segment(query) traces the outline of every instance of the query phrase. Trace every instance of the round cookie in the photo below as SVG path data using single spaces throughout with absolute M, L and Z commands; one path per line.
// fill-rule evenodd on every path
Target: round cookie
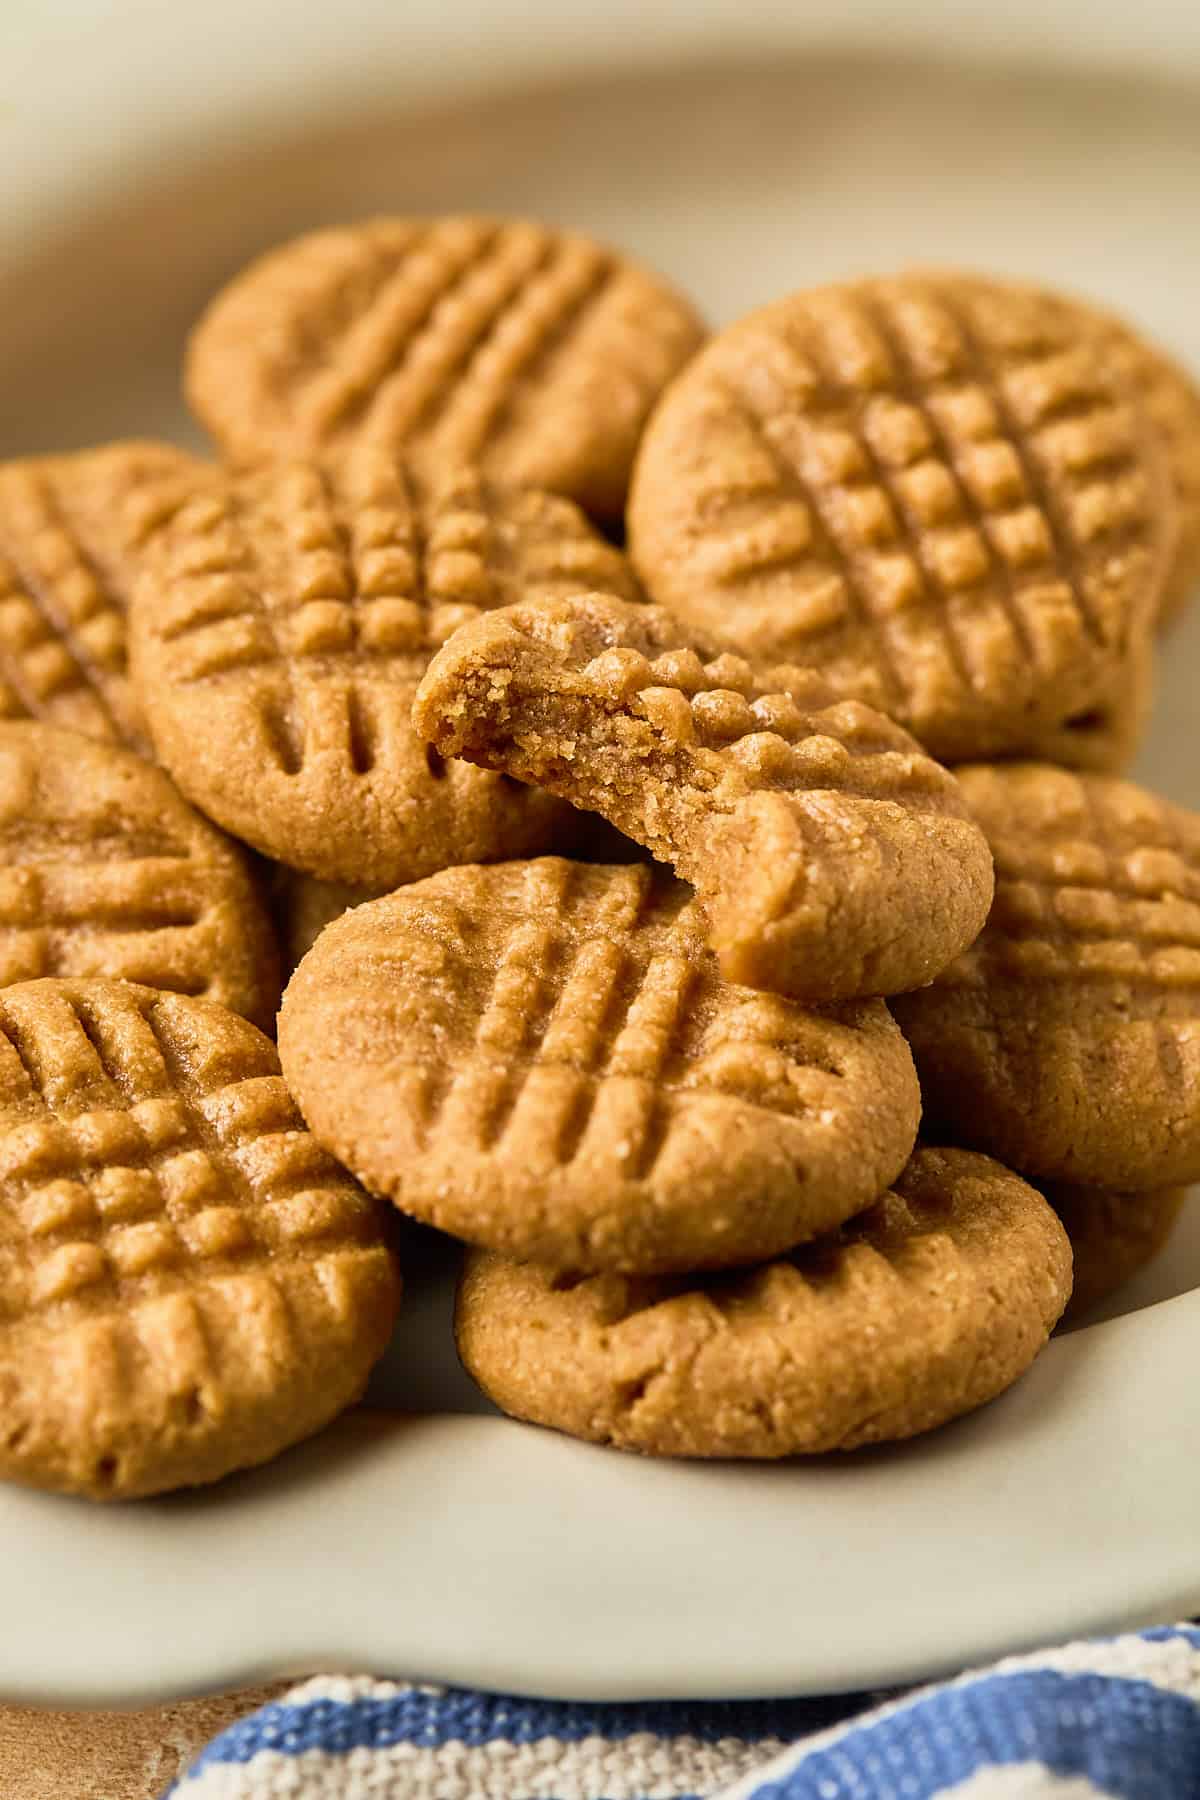
M 404 451 L 423 480 L 434 480 L 468 461 L 500 482 L 564 493 L 601 520 L 620 518 L 636 445 L 654 400 L 703 340 L 703 326 L 689 303 L 659 277 L 585 237 L 519 219 L 447 216 L 438 218 L 378 218 L 301 237 L 256 260 L 214 299 L 194 331 L 187 356 L 186 389 L 192 408 L 232 459 L 249 461 L 337 452 L 361 442 Z
M 651 597 L 730 650 L 764 661 L 816 666 L 840 695 L 861 699 L 896 718 L 943 762 L 1026 753 L 1077 766 L 1118 767 L 1132 754 L 1148 700 L 1152 626 L 1172 564 L 1179 520 L 1165 447 L 1103 346 L 1095 314 L 1056 295 L 968 275 L 910 274 L 802 292 L 755 312 L 714 338 L 671 387 L 649 425 L 638 456 L 629 509 L 629 551 Z
M 589 1440 L 656 1455 L 719 1458 L 770 1458 L 844 1450 L 913 1436 L 983 1404 L 1015 1382 L 1041 1350 L 1071 1291 L 1071 1250 L 1062 1227 L 1038 1193 L 990 1159 L 954 1150 L 919 1149 L 891 1191 L 833 1236 L 755 1269 L 724 1276 L 652 1280 L 607 1273 L 582 1280 L 485 1252 L 470 1255 L 460 1285 L 455 1326 L 461 1360 L 480 1386 L 505 1412 Z
M 183 483 L 189 488 L 204 479 L 205 465 L 166 443 L 127 441 L 77 453 L 0 464 L 0 718 L 33 718 L 147 752 L 148 743 L 127 671 L 126 610 L 148 540 L 172 510 Z
M 685 626 L 664 610 L 591 595 L 504 608 L 461 628 L 434 658 L 418 690 L 413 722 L 442 755 L 460 755 L 594 809 L 693 884 L 709 920 L 709 937 L 726 979 L 816 1001 L 898 992 L 927 982 L 979 935 L 992 899 L 991 855 L 953 779 L 900 726 L 858 702 L 838 701 L 818 674 L 798 668 L 760 669 L 730 654 L 703 661 Z
M 927 1108 L 942 1133 L 999 1157 L 1037 1182 L 1121 1189 L 1152 1189 L 1200 1180 L 1200 818 L 1124 781 L 1032 764 L 963 767 L 957 772 L 965 797 L 992 846 L 997 897 L 979 942 L 925 990 L 895 999 L 896 1014 L 912 1046 Z
M 99 1499 L 135 1497 L 206 1482 L 265 1460 L 318 1429 L 358 1397 L 391 1332 L 400 1291 L 379 1208 L 316 1146 L 283 1085 L 274 1048 L 252 1025 L 210 1002 L 116 981 L 45 980 L 0 991 L 0 1477 Z
M 285 1075 L 315 1135 L 370 1188 L 425 1222 L 480 1245 L 577 1269 L 671 1270 L 748 1263 L 831 1228 L 872 1201 L 902 1167 L 915 1139 L 920 1100 L 907 1049 L 881 1001 L 815 1009 L 724 982 L 704 942 L 704 924 L 685 886 L 654 865 L 587 865 L 551 859 L 451 870 L 348 913 L 328 926 L 290 981 L 280 1014 L 279 1043 Z
M 1100 1189 L 1059 1187 L 1050 1189 L 1046 1197 L 1059 1216 L 1071 1240 L 1074 1262 L 1073 1296 L 1061 1322 L 1069 1326 L 1081 1321 L 1097 1306 L 1126 1283 L 1157 1255 L 1171 1235 L 1187 1197 L 1187 1189 L 1173 1188 L 1135 1193 L 1119 1193 Z
M 411 725 L 412 697 L 429 658 L 455 628 L 487 609 L 526 595 L 551 595 L 592 585 L 631 597 L 636 591 L 623 557 L 597 535 L 572 503 L 555 496 L 501 489 L 462 470 L 429 495 L 419 497 L 406 464 L 370 447 L 357 449 L 333 466 L 292 462 L 201 485 L 159 538 L 135 596 L 131 625 L 135 674 L 158 755 L 190 799 L 219 824 L 274 859 L 326 879 L 386 889 L 456 862 L 482 861 L 556 847 L 567 812 L 560 801 L 461 764 L 447 765 L 418 738 Z
M 278 1003 L 281 977 L 274 932 L 245 855 L 184 801 L 165 774 L 131 752 L 35 722 L 0 723 L 0 986 L 50 976 L 122 978 L 164 990 L 209 998 L 269 1029 Z
M 1113 333 L 1111 343 L 1122 379 L 1137 392 L 1145 411 L 1166 446 L 1179 516 L 1179 534 L 1169 576 L 1160 604 L 1159 623 L 1162 628 L 1175 622 L 1200 588 L 1200 388 L 1183 367 L 1121 321 L 1098 315 Z

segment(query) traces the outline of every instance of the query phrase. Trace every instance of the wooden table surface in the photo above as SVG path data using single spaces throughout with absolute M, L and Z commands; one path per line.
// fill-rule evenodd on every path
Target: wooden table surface
M 0 1795 L 5 1800 L 158 1800 L 210 1739 L 236 1720 L 293 1686 L 295 1681 L 141 1711 L 60 1713 L 22 1707 L 0 1707 Z

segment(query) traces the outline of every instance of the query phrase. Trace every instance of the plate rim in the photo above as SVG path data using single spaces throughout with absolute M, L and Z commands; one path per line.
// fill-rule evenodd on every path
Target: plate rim
M 1200 1338 L 1200 1289 L 1053 1340 L 1023 1380 L 981 1411 L 910 1444 L 811 1465 L 696 1464 L 646 1461 L 502 1418 L 354 1412 L 268 1467 L 199 1493 L 111 1509 L 16 1489 L 0 1490 L 0 1542 L 20 1532 L 37 1567 L 37 1539 L 61 1541 L 64 1512 L 86 1510 L 88 1548 L 79 1545 L 65 1604 L 29 1638 L 0 1639 L 0 1698 L 11 1705 L 137 1707 L 304 1673 L 363 1673 L 562 1700 L 765 1698 L 909 1685 L 1063 1638 L 1051 1618 L 1069 1616 L 1071 1637 L 1175 1620 L 1200 1603 L 1200 1566 L 1192 1526 L 1200 1500 L 1200 1459 L 1169 1450 L 1182 1403 L 1200 1426 L 1200 1400 L 1188 1396 L 1185 1348 Z M 591 1642 L 565 1661 L 552 1622 L 571 1599 L 565 1526 L 584 1533 L 616 1505 L 632 1471 L 649 1537 L 628 1569 L 608 1558 L 614 1602 L 588 1614 Z M 846 1594 L 818 1544 L 799 1543 L 795 1567 L 722 1566 L 716 1588 L 666 1564 L 728 1534 L 730 1520 L 786 1519 L 797 1527 L 836 1508 L 844 1576 L 848 1541 L 862 1554 Z M 254 1616 L 180 1632 L 169 1571 L 179 1528 L 208 1555 L 215 1602 L 254 1575 Z M 985 1502 L 987 1566 L 1027 1572 L 1022 1598 L 992 1579 L 987 1608 L 963 1587 L 981 1550 L 977 1509 L 956 1520 L 955 1497 L 977 1494 L 981 1475 L 999 1486 Z M 147 1576 L 138 1601 L 138 1637 L 157 1649 L 132 1672 L 140 1653 L 94 1616 L 93 1592 L 122 1589 L 122 1574 Z M 1096 1456 L 1113 1441 L 1114 1426 L 1158 1443 L 1156 1467 L 1132 1485 L 1110 1454 L 1104 1479 L 1096 1479 Z M 886 1626 L 903 1605 L 912 1572 L 958 1571 L 924 1620 L 889 1638 Z M 461 1527 L 477 1517 L 452 1487 L 471 1468 L 487 1477 L 491 1515 L 476 1536 L 490 1546 L 512 1541 L 511 1554 L 481 1556 Z M 764 1583 L 773 1595 L 808 1597 L 801 1630 L 780 1636 L 754 1630 Z M 322 1595 L 320 1625 L 297 1624 L 296 1546 L 315 1554 Z M 901 1569 L 886 1531 L 936 1512 L 937 1543 L 906 1541 L 912 1568 Z M 1014 1436 L 1020 1436 L 1023 1486 L 1041 1485 L 1036 1505 L 1017 1505 L 1004 1489 Z M 1145 1339 L 1172 1350 L 1171 1381 L 1145 1384 Z M 320 1540 L 314 1484 L 335 1509 L 343 1551 Z M 395 1602 L 350 1619 L 356 1579 Z M 454 1551 L 465 1596 L 429 1579 Z M 1092 1533 L 1109 1547 L 1101 1581 L 1079 1546 Z M 416 1490 L 427 1478 L 444 1476 L 440 1511 L 425 1511 Z M 7 1577 L 15 1617 L 28 1602 L 19 1568 Z M 538 1531 L 505 1538 L 507 1516 L 538 1520 Z M 1039 1588 L 1035 1570 L 1053 1548 L 1056 1574 Z M 869 1619 L 885 1628 L 864 1644 L 855 1625 Z M 51 1640 L 59 1669 L 52 1685 L 43 1676 Z M 328 1578 L 352 1569 L 349 1600 Z M 1059 1521 L 1077 1535 L 1074 1547 L 1054 1535 Z M 379 1536 L 383 1513 L 402 1528 Z M 538 1592 L 549 1567 L 560 1586 Z M 1137 1532 L 1128 1527 L 1137 1486 Z M 525 1486 L 506 1491 L 516 1468 Z

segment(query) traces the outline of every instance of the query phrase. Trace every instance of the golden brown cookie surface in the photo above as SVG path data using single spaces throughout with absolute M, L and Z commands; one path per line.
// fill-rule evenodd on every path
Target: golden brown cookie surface
M 652 865 L 586 865 L 550 859 L 452 870 L 361 907 L 330 925 L 292 978 L 280 1014 L 280 1051 L 287 1078 L 315 1134 L 369 1186 L 415 1216 L 472 1242 L 577 1268 L 671 1269 L 747 1262 L 834 1226 L 872 1200 L 902 1167 L 915 1137 L 920 1102 L 906 1047 L 881 1001 L 814 1009 L 722 981 L 688 890 Z
M 588 1439 L 661 1456 L 770 1458 L 847 1449 L 913 1436 L 990 1400 L 1019 1377 L 1041 1349 L 1071 1290 L 1071 1254 L 1063 1228 L 1038 1193 L 988 1158 L 952 1150 L 919 1149 L 891 1191 L 831 1238 L 755 1269 L 723 1276 L 644 1279 L 607 1273 L 581 1280 L 484 1252 L 470 1255 L 460 1288 L 456 1329 L 461 1360 L 490 1397 L 511 1414 Z
M 330 882 L 279 866 L 274 897 L 274 910 L 288 972 L 294 970 L 327 925 L 353 907 L 382 896 L 387 890 Z M 643 849 L 624 838 L 596 814 L 581 812 L 574 821 L 564 819 L 563 832 L 573 856 L 592 862 L 641 861 Z
M 291 462 L 200 488 L 163 534 L 136 595 L 131 624 L 135 671 L 157 752 L 190 800 L 228 830 L 277 860 L 328 879 L 384 889 L 455 862 L 484 860 L 552 847 L 567 812 L 559 801 L 460 764 L 447 765 L 418 739 L 410 722 L 413 694 L 430 656 L 458 625 L 515 597 L 592 585 L 633 592 L 624 559 L 594 532 L 571 502 L 549 495 L 496 489 L 474 474 L 460 473 L 427 498 L 418 498 L 407 468 L 382 451 L 365 448 L 333 467 Z
M 128 676 L 126 612 L 149 537 L 171 511 L 182 486 L 203 480 L 205 465 L 166 443 L 129 441 L 74 454 L 0 464 L 0 718 L 30 717 L 147 752 L 148 742 Z
M 898 991 L 925 983 L 978 936 L 992 896 L 991 856 L 951 777 L 893 722 L 859 702 L 841 701 L 811 669 L 762 669 L 730 655 L 702 659 L 681 622 L 665 611 L 594 595 L 502 609 L 456 633 L 431 664 L 418 691 L 413 722 L 444 756 L 460 755 L 593 808 L 694 884 L 710 920 L 710 939 L 727 979 L 819 1001 Z
M 964 795 L 993 847 L 997 888 L 992 914 L 977 944 L 921 993 L 896 998 L 896 1013 L 914 1050 L 927 1106 L 941 1130 L 996 1155 L 1037 1181 L 1110 1188 L 1155 1188 L 1200 1179 L 1200 818 L 1130 783 L 1031 764 L 965 767 L 958 772 Z
M 0 726 L 0 986 L 50 976 L 122 978 L 178 993 L 205 996 L 269 1029 L 279 1000 L 280 970 L 273 932 L 245 855 L 185 802 L 165 774 L 129 751 L 30 721 Z
M 664 281 L 585 237 L 521 220 L 446 216 L 432 219 L 380 218 L 299 238 L 256 261 L 216 297 L 193 333 L 185 383 L 195 411 L 234 460 L 317 455 L 363 441 L 406 453 L 426 480 L 471 461 L 502 482 L 567 494 L 600 519 L 619 518 L 638 437 L 657 395 L 702 341 L 703 329 L 691 306 Z
M 1054 295 L 980 278 L 913 274 L 803 292 L 753 314 L 716 337 L 673 385 L 651 421 L 641 448 L 630 501 L 630 553 L 651 596 L 736 652 L 818 667 L 840 694 L 860 698 L 895 717 L 944 761 L 1029 753 L 1080 766 L 1116 767 L 1132 753 L 1148 694 L 1150 634 L 1176 544 L 1176 509 L 1164 447 L 1100 346 L 1094 314 Z
M 1170 625 L 1185 609 L 1200 587 L 1200 387 L 1183 367 L 1121 321 L 1100 314 L 1103 324 L 1113 332 L 1112 343 L 1121 377 L 1135 390 L 1146 413 L 1165 445 L 1179 514 L 1179 530 L 1172 565 L 1160 606 L 1159 624 Z
M 399 1289 L 378 1208 L 308 1135 L 280 1077 L 274 1047 L 254 1027 L 213 1003 L 119 982 L 49 980 L 0 991 L 0 1476 L 28 1484 L 101 1498 L 132 1497 L 204 1482 L 265 1460 L 321 1426 L 359 1395 L 393 1325 Z
M 1187 1189 L 1174 1188 L 1135 1193 L 1120 1193 L 1101 1189 L 1056 1187 L 1046 1193 L 1071 1241 L 1074 1263 L 1072 1299 L 1062 1319 L 1067 1326 L 1081 1320 L 1136 1274 L 1166 1245 L 1187 1199 Z

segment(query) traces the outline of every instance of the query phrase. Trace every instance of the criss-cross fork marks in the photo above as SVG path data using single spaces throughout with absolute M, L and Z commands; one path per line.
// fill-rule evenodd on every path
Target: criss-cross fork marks
M 293 361 L 278 373 L 288 388 L 296 441 L 317 446 L 347 441 L 406 444 L 419 456 L 433 450 L 441 461 L 486 460 L 491 446 L 502 438 L 511 414 L 552 357 L 568 353 L 595 309 L 603 307 L 619 272 L 611 257 L 585 240 L 562 236 L 533 224 L 452 218 L 423 229 L 387 222 L 350 236 L 317 238 L 294 253 L 303 273 L 296 336 L 310 347 L 307 369 Z M 339 297 L 354 295 L 352 310 Z
M 297 776 L 316 759 L 336 763 L 346 776 L 367 775 L 380 764 L 413 761 L 410 722 L 413 684 L 381 680 L 354 680 L 346 676 L 324 679 L 301 670 L 268 680 L 246 701 L 246 730 L 264 771 L 273 768 L 288 776 Z
M 217 495 L 204 494 L 185 509 L 166 545 L 163 573 L 167 599 L 149 623 L 153 637 L 163 649 L 170 678 L 181 684 L 301 658 L 360 658 L 371 653 L 408 657 L 413 649 L 416 579 L 414 507 L 403 474 L 381 462 L 372 469 L 378 480 L 349 497 L 335 491 L 329 473 L 312 465 L 290 465 L 242 486 L 231 482 Z
M 798 1028 L 787 1043 L 780 1041 L 779 1002 L 722 985 L 695 932 L 684 922 L 675 933 L 646 903 L 653 891 L 638 870 L 612 885 L 600 904 L 577 884 L 572 865 L 534 866 L 530 880 L 538 886 L 498 953 L 491 988 L 479 1004 L 470 1048 L 451 1073 L 437 1077 L 414 1067 L 408 1085 L 426 1147 L 436 1138 L 487 1153 L 507 1138 L 535 1163 L 570 1164 L 586 1141 L 614 1160 L 623 1179 L 644 1180 L 652 1171 L 689 1096 L 717 1096 L 797 1117 L 827 1099 L 839 1078 L 815 1048 L 807 1055 Z
M 13 464 L 0 471 L 0 717 L 64 717 L 70 700 L 92 734 L 128 742 L 130 704 L 125 691 L 126 637 L 124 611 L 85 547 L 50 474 L 35 464 Z
M 1096 601 L 1090 570 L 1136 545 L 1153 552 L 1152 506 L 1130 409 L 1106 389 L 1086 345 L 1019 352 L 990 345 L 970 317 L 970 303 L 943 292 L 904 295 L 866 288 L 823 309 L 815 303 L 801 341 L 773 341 L 763 370 L 726 390 L 767 460 L 760 485 L 738 487 L 727 533 L 719 530 L 719 498 L 704 555 L 709 578 L 735 586 L 787 567 L 830 573 L 813 601 L 813 640 L 839 625 L 865 629 L 876 648 L 884 698 L 917 717 L 936 692 L 968 696 L 998 668 L 1051 673 L 1085 645 L 1117 645 L 1129 627 Z
M 964 770 L 963 792 L 992 845 L 997 875 L 996 897 L 987 927 L 976 945 L 937 981 L 938 988 L 974 988 L 999 1021 L 994 1033 L 996 1053 L 1011 1064 L 1014 1092 L 1027 1087 L 1031 1030 L 1044 1029 L 1063 1082 L 1095 1097 L 1095 1058 L 1102 1053 L 1123 1071 L 1120 1080 L 1141 1098 L 1141 1084 L 1155 1084 L 1165 1117 L 1182 1118 L 1200 1101 L 1200 831 L 1191 817 L 1127 783 L 1042 769 L 1000 768 Z
M 1151 994 L 1200 992 L 1200 832 L 1190 818 L 1128 784 L 1046 771 L 1031 788 L 1018 772 L 971 770 L 965 778 L 967 797 L 991 843 L 997 876 L 996 895 L 987 930 L 972 956 L 977 974 L 985 965 L 1030 980 L 1109 980 Z
M 808 670 L 780 669 L 760 674 L 740 658 L 726 654 L 705 665 L 693 649 L 667 651 L 651 660 L 629 647 L 605 652 L 581 669 L 579 686 L 585 694 L 594 679 L 596 702 L 611 712 L 610 687 L 616 665 L 632 709 L 649 721 L 669 746 L 724 754 L 758 785 L 784 791 L 833 790 L 944 806 L 956 796 L 953 780 L 896 725 L 856 701 L 838 701 L 819 676 Z
M 710 791 L 736 771 L 744 786 L 784 792 L 835 791 L 855 797 L 894 801 L 906 807 L 961 815 L 963 806 L 955 781 L 900 726 L 860 701 L 839 699 L 819 673 L 794 666 L 759 668 L 728 652 L 704 662 L 698 649 L 678 644 L 682 627 L 661 609 L 629 605 L 605 595 L 583 595 L 529 608 L 513 607 L 467 631 L 441 653 L 418 696 L 415 717 L 418 731 L 446 750 L 547 785 L 606 811 L 606 789 L 593 787 L 588 777 L 609 758 L 638 773 L 658 755 L 671 759 L 671 778 Z
M 136 855 L 120 860 L 33 861 L 22 857 L 0 870 L 0 985 L 77 971 L 76 956 L 81 934 L 93 945 L 102 937 L 106 942 L 105 971 L 176 992 L 200 994 L 209 986 L 209 976 L 193 968 L 186 938 L 158 935 L 185 933 L 202 923 L 207 907 L 198 873 L 186 855 L 150 857 Z
M 983 980 L 985 969 L 1031 981 L 1054 981 L 1071 984 L 1092 980 L 1107 980 L 1152 993 L 1195 992 L 1200 1006 L 1200 877 L 1194 869 L 1177 888 L 1141 880 L 1130 876 L 1128 863 L 1114 862 L 1111 874 L 1037 874 L 1026 859 L 1019 874 L 1006 874 L 998 858 L 995 899 L 985 935 L 956 968 L 942 976 L 943 984 L 962 976 Z
M 997 889 L 994 932 L 964 959 L 964 971 L 979 979 L 985 970 L 1025 982 L 1057 982 L 1068 986 L 1097 981 L 1113 982 L 1152 1009 L 1173 992 L 1181 1001 L 1192 995 L 1200 1018 L 1200 909 L 1194 903 L 1135 901 L 1102 890 L 1001 883 Z
M 22 1320 L 69 1300 L 92 1314 L 185 1287 L 202 1272 L 259 1271 L 277 1285 L 290 1262 L 308 1262 L 360 1240 L 365 1216 L 361 1199 L 306 1132 L 267 1051 L 250 1054 L 251 1030 L 239 1054 L 205 1033 L 205 1022 L 164 1025 L 159 1009 L 43 998 L 34 1003 L 7 995 L 0 1007 L 0 1165 L 0 1319 Z
M 600 301 L 614 272 L 610 259 L 590 244 L 554 236 L 534 226 L 518 225 L 492 231 L 475 258 L 456 273 L 413 334 L 395 330 L 396 316 L 385 307 L 358 325 L 359 344 L 345 344 L 343 391 L 348 384 L 361 408 L 358 425 L 366 441 L 436 446 L 446 458 L 484 460 L 522 383 L 531 378 L 540 360 L 569 337 L 588 307 Z M 361 345 L 375 340 L 390 363 L 372 385 L 363 382 L 357 361 Z M 407 274 L 401 270 L 389 299 L 403 319 Z
M 267 755 L 294 774 L 311 749 L 342 738 L 350 767 L 360 772 L 373 765 L 375 745 L 391 730 L 405 733 L 410 693 L 434 650 L 462 624 L 519 594 L 598 586 L 623 592 L 630 581 L 622 560 L 569 504 L 549 496 L 498 493 L 466 473 L 428 498 L 417 497 L 403 468 L 383 453 L 364 450 L 347 459 L 336 480 L 315 465 L 294 465 L 198 498 L 185 512 L 165 549 L 164 582 L 144 620 L 156 664 L 171 687 L 229 678 L 255 684 Z M 380 721 L 389 712 L 388 689 L 399 695 L 396 720 Z
M 488 222 L 462 221 L 312 241 L 301 257 L 310 279 L 310 305 L 321 312 L 321 328 L 315 331 L 307 317 L 298 335 L 308 352 L 307 367 L 293 364 L 289 372 L 290 400 L 302 442 L 324 444 L 359 426 L 385 380 L 403 380 L 409 364 L 437 366 L 440 329 L 434 318 L 453 304 L 488 258 L 498 233 Z

